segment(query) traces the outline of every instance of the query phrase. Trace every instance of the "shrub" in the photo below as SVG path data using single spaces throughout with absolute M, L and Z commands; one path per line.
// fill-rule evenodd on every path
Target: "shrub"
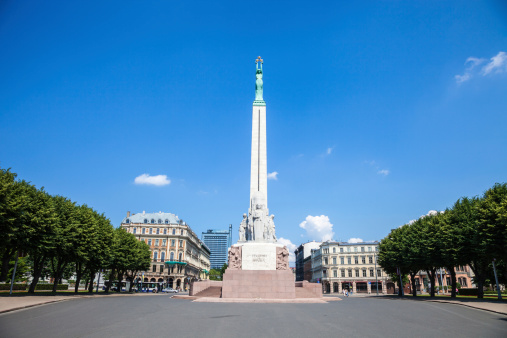
M 36 289 L 37 290 L 47 290 L 52 291 L 53 289 L 53 284 L 37 284 Z M 58 284 L 57 286 L 57 290 L 68 290 L 69 285 L 67 284 Z
M 16 284 L 16 282 L 13 286 L 13 290 L 26 290 L 27 286 L 26 284 Z M 10 290 L 10 283 L 1 283 L 0 286 L 0 290 Z
M 464 289 L 463 288 L 458 290 L 459 295 L 472 296 L 477 296 L 478 294 L 478 288 Z

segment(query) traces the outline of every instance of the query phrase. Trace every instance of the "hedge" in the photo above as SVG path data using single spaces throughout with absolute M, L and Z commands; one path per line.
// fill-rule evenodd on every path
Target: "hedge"
M 478 290 L 477 288 L 465 289 L 461 288 L 463 289 L 459 289 L 458 292 L 459 295 L 472 296 L 477 296 L 478 294 Z
M 26 284 L 16 284 L 16 282 L 13 286 L 13 290 L 26 290 L 27 286 Z M 0 290 L 10 290 L 11 283 L 1 283 L 0 286 Z
M 48 290 L 52 291 L 53 289 L 53 284 L 37 284 L 35 291 L 36 290 Z M 58 284 L 57 286 L 57 290 L 68 290 L 69 285 L 67 284 Z

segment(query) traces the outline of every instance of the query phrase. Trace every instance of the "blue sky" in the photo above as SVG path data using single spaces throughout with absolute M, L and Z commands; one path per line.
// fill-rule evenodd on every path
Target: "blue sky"
M 235 243 L 240 222 L 249 205 L 251 105 L 254 98 L 255 60 L 259 54 L 264 58 L 264 98 L 267 104 L 268 173 L 279 173 L 268 184 L 270 212 L 276 215 L 277 235 L 295 244 L 321 238 L 380 240 L 392 229 L 433 210 L 443 210 L 460 197 L 480 194 L 496 182 L 507 182 L 507 5 L 501 1 L 470 1 L 262 2 L 180 2 L 88 1 L 84 2 L 3 1 L 0 6 L 0 167 L 8 167 L 36 185 L 105 213 L 117 227 L 127 212 L 173 212 L 183 219 L 198 233 L 209 228 L 224 228 L 233 223 Z M 168 176 L 164 185 L 135 184 L 135 179 L 143 174 Z

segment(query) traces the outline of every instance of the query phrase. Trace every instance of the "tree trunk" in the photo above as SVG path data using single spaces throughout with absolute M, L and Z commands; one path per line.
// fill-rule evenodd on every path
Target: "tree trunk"
M 76 262 L 76 280 L 75 289 L 75 293 L 78 293 L 80 281 L 81 281 L 82 273 L 82 263 L 78 262 L 77 264 Z
M 113 267 L 109 276 L 109 279 L 107 283 L 106 284 L 105 292 L 108 293 L 112 284 L 112 279 L 113 281 L 116 272 L 116 268 L 114 267 Z
M 427 272 L 431 287 L 430 288 L 430 297 L 435 297 L 435 284 L 436 268 L 434 268 L 425 271 Z
M 36 286 L 38 282 L 43 269 L 44 261 L 44 257 L 35 258 L 37 257 L 34 258 L 33 277 L 32 282 L 31 282 L 28 293 L 34 293 L 35 291 Z
M 2 264 L 0 274 L 0 281 L 3 282 L 7 281 L 8 277 L 9 265 L 10 260 L 14 254 L 15 250 L 16 249 L 5 248 L 5 249 L 2 256 Z
M 476 263 L 477 262 L 471 262 L 469 265 L 472 269 L 475 275 L 475 279 L 477 286 L 478 290 L 478 294 L 477 298 L 481 298 L 481 300 L 484 296 L 484 288 L 485 278 L 486 280 L 485 274 L 481 268 L 481 265 Z
M 414 282 L 416 281 L 415 278 L 417 272 L 412 273 L 411 271 L 410 274 L 409 272 L 411 278 L 412 292 L 413 297 L 416 297 L 417 295 L 416 283 Z
M 450 271 L 451 285 L 451 298 L 456 298 L 456 291 L 457 287 L 456 276 L 455 267 L 453 266 L 447 266 L 449 267 L 445 267 Z
M 61 285 L 61 281 L 64 267 L 66 264 L 66 262 L 65 261 L 59 262 L 57 260 L 56 268 L 55 277 L 54 275 L 53 293 L 56 293 L 58 284 L 60 283 Z
M 91 269 L 90 271 L 90 281 L 88 287 L 88 291 L 89 293 L 93 293 L 93 285 L 94 287 L 93 283 L 95 278 L 95 274 Z

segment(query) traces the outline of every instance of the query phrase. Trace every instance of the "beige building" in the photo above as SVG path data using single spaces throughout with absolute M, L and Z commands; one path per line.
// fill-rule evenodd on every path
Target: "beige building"
M 160 212 L 156 213 L 143 213 L 131 214 L 127 211 L 127 216 L 122 220 L 121 227 L 149 245 L 151 252 L 152 261 L 150 270 L 139 273 L 139 277 L 146 282 L 154 282 L 161 283 L 165 286 L 181 289 L 188 289 L 188 285 L 192 280 L 207 279 L 210 267 L 210 251 L 186 223 L 173 214 Z
M 355 243 L 333 242 L 329 241 L 321 244 L 319 248 L 311 250 L 311 256 L 312 282 L 318 282 L 322 283 L 324 293 L 340 293 L 345 289 L 353 292 L 362 293 L 376 293 L 378 284 L 378 289 L 379 293 L 387 293 L 387 289 L 391 284 L 386 273 L 382 269 L 376 262 L 378 251 L 378 242 L 367 242 Z

